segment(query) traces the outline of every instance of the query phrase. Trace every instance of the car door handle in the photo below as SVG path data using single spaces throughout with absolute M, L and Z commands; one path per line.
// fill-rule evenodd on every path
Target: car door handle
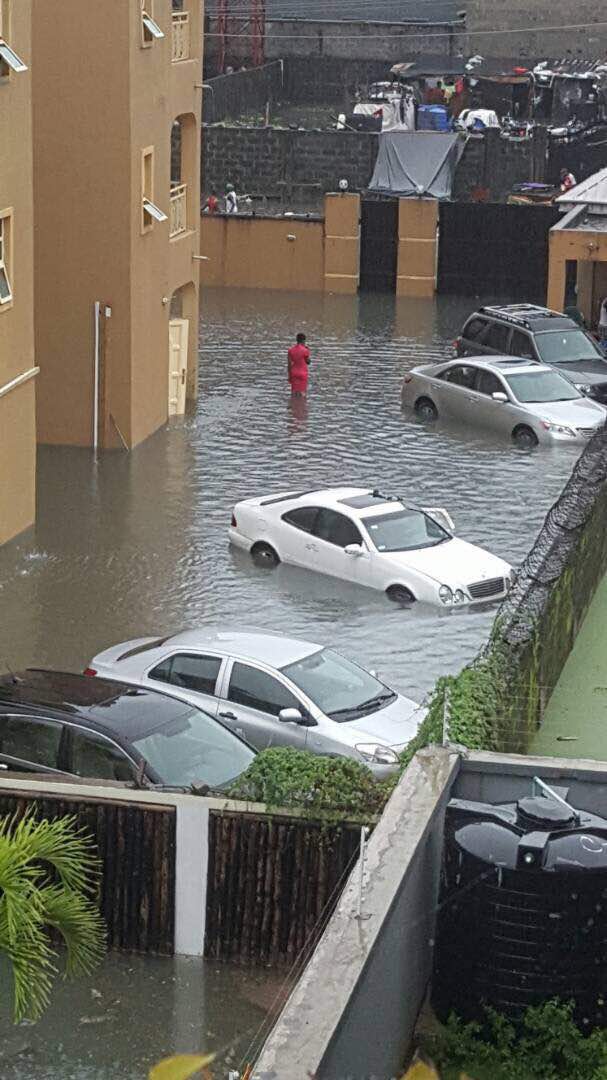
M 312 543 L 308 543 L 307 545 L 306 543 L 306 549 L 312 551 L 316 551 L 318 550 L 316 545 Z
M 239 718 L 231 711 L 220 711 L 219 716 L 223 718 L 235 721 Z

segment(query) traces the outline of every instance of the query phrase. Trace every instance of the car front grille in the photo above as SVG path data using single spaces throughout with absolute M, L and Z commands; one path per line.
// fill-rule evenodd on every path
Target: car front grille
M 487 599 L 502 594 L 505 590 L 504 580 L 503 577 L 483 581 L 474 583 L 468 586 L 469 593 L 473 599 Z
M 577 428 L 578 434 L 583 436 L 589 438 L 596 434 L 600 430 L 602 429 L 602 425 L 598 425 L 593 427 L 581 427 Z

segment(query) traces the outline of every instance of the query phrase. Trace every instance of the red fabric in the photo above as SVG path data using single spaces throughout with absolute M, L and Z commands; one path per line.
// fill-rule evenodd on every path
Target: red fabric
M 288 377 L 293 393 L 305 393 L 307 388 L 308 376 L 308 362 L 310 357 L 310 353 L 307 347 L 301 344 L 297 344 L 288 350 Z

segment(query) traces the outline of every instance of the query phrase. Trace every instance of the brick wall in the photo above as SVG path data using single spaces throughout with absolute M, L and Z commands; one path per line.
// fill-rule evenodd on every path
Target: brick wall
M 309 188 L 306 200 L 308 209 L 317 208 L 324 192 L 336 190 L 339 178 L 346 177 L 353 192 L 368 186 L 377 156 L 378 135 L 371 133 L 324 131 L 293 131 L 289 129 L 204 127 L 202 151 L 203 189 L 206 193 L 212 188 L 223 192 L 226 182 L 232 182 L 238 192 L 271 195 L 285 195 L 285 184 L 318 184 L 317 188 Z
M 602 22 L 606 20 L 603 6 L 595 0 L 578 0 L 573 4 L 564 0 L 494 0 L 470 0 L 465 4 L 468 35 L 468 51 L 488 57 L 559 57 L 578 54 L 586 58 L 602 56 L 607 48 L 607 26 L 574 31 L 566 29 L 546 32 L 545 28 Z M 482 34 L 482 30 L 516 30 L 516 33 L 494 33 Z

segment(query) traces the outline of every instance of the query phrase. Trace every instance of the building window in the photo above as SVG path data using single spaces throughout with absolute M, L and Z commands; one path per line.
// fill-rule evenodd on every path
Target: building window
M 11 302 L 13 298 L 11 281 L 12 275 L 12 239 L 11 235 L 12 219 L 12 210 L 0 211 L 0 309 Z
M 141 15 L 142 45 L 148 47 L 157 39 L 162 39 L 165 35 L 154 18 L 153 5 L 153 0 L 141 0 Z
M 154 202 L 154 147 L 148 147 L 142 151 L 142 232 L 147 232 L 151 230 L 155 221 L 160 222 L 168 221 L 168 217 Z
M 28 70 L 26 65 L 8 44 L 10 33 L 10 7 L 9 0 L 0 0 L 0 79 L 9 76 L 11 72 L 23 72 Z

